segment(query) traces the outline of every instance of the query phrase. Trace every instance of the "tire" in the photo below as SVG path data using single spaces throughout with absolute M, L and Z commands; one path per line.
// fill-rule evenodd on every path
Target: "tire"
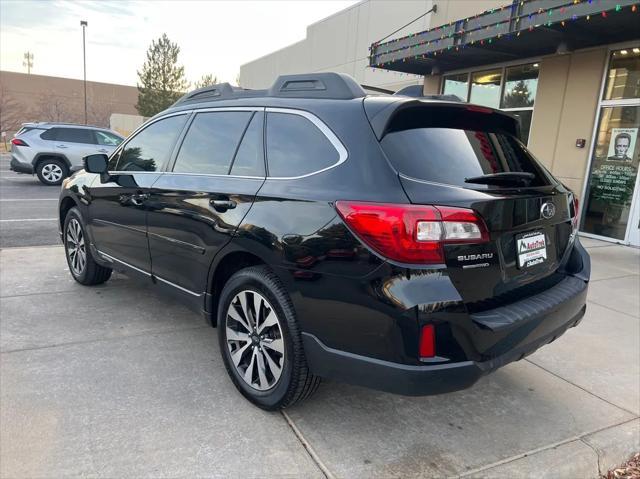
M 218 310 L 218 336 L 222 357 L 229 376 L 240 393 L 257 406 L 266 410 L 276 410 L 285 408 L 312 395 L 320 385 L 320 378 L 311 374 L 307 366 L 300 333 L 294 309 L 288 294 L 275 274 L 267 266 L 255 266 L 238 271 L 228 280 L 221 293 Z M 257 329 L 252 327 L 256 303 L 259 310 Z M 259 364 L 264 365 L 261 376 Z M 257 330 L 260 335 L 250 334 Z M 278 365 L 282 369 L 278 375 Z M 252 366 L 251 373 L 246 373 Z
M 64 179 L 69 175 L 69 171 L 65 162 L 59 159 L 53 158 L 40 161 L 37 166 L 36 171 L 38 177 L 41 182 L 47 186 L 60 185 Z
M 63 238 L 67 263 L 72 276 L 78 283 L 89 286 L 101 284 L 107 281 L 110 277 L 112 273 L 112 269 L 102 266 L 95 262 L 94 258 L 88 245 L 86 229 L 78 209 L 74 206 L 68 213 L 64 221 Z

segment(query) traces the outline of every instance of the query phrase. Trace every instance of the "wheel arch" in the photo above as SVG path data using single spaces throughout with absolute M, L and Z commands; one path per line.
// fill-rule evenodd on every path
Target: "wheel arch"
M 64 224 L 66 217 L 71 209 L 79 206 L 77 202 L 70 196 L 66 196 L 60 201 L 59 210 L 59 216 L 60 230 L 63 231 L 64 229 Z
M 71 163 L 65 155 L 58 153 L 42 152 L 37 154 L 36 154 L 32 162 L 34 170 L 35 172 L 37 169 L 39 164 L 43 161 L 49 159 L 55 159 L 62 160 L 70 171 L 71 165 L 72 167 Z
M 208 313 L 212 326 L 216 327 L 217 317 L 218 299 L 222 290 L 230 277 L 238 271 L 247 267 L 259 265 L 268 265 L 268 262 L 254 253 L 241 249 L 234 248 L 229 250 L 223 255 L 219 254 L 214 260 L 210 268 L 208 279 L 206 301 L 205 309 Z

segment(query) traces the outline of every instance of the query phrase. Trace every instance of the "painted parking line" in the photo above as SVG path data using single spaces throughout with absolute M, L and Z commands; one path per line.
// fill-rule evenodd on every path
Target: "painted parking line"
M 58 221 L 58 218 L 35 218 L 31 219 L 4 219 L 0 220 L 0 222 L 19 222 L 40 221 Z

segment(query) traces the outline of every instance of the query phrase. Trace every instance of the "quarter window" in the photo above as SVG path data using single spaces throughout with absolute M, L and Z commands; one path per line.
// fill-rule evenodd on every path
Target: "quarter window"
M 197 114 L 190 127 L 185 137 L 177 158 L 173 171 L 182 173 L 211 174 L 224 175 L 228 174 L 234 155 L 253 112 L 209 112 Z
M 295 114 L 269 112 L 267 118 L 267 159 L 269 176 L 276 177 L 292 177 L 305 175 L 325 169 L 337 163 L 339 159 L 338 151 L 320 129 L 305 117 Z
M 145 128 L 128 141 L 119 155 L 115 155 L 110 162 L 109 169 L 112 170 L 112 163 L 117 162 L 113 171 L 159 171 L 169 158 L 174 144 L 186 121 L 187 115 L 177 115 L 156 121 Z

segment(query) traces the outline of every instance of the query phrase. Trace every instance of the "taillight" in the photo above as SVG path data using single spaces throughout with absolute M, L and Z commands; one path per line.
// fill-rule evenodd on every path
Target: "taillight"
M 579 215 L 579 201 L 576 195 L 572 193 L 570 195 L 571 206 L 570 204 L 570 213 L 571 217 L 572 225 L 574 231 L 578 229 Z
M 339 201 L 335 203 L 337 211 L 346 223 L 367 245 L 386 258 L 400 262 L 418 264 L 435 264 L 444 263 L 444 243 L 483 243 L 489 240 L 488 231 L 481 217 L 472 210 L 463 208 L 423 205 L 391 204 Z
M 11 141 L 12 145 L 19 146 L 24 146 L 28 147 L 29 146 L 26 142 L 19 138 L 13 138 Z
M 426 325 L 422 327 L 421 331 L 419 347 L 419 356 L 422 358 L 433 358 L 435 355 L 435 331 L 433 325 Z

